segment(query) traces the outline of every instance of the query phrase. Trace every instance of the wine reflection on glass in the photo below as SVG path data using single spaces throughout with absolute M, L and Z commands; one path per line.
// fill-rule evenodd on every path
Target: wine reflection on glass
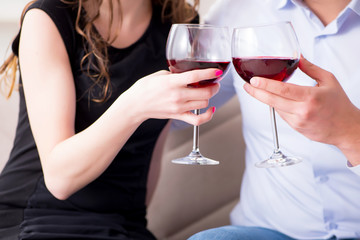
M 228 28 L 202 24 L 173 24 L 168 37 L 166 49 L 166 55 L 168 62 L 169 68 L 172 73 L 180 73 L 197 69 L 216 68 L 225 71 L 230 62 L 231 58 L 230 41 Z M 199 144 L 199 126 L 194 126 L 193 135 L 193 148 L 188 156 L 172 160 L 173 163 L 179 164 L 202 165 L 216 165 L 220 163 L 215 160 L 205 157 L 200 153 Z M 220 79 L 214 78 L 212 79 L 205 80 L 189 85 L 188 87 L 196 88 L 209 86 Z M 200 114 L 200 110 L 195 108 L 194 113 L 198 115 Z
M 260 26 L 237 28 L 233 29 L 232 48 L 232 61 L 236 71 L 242 79 L 249 83 L 252 77 L 262 77 L 280 81 L 287 81 L 295 70 L 297 69 L 300 57 L 300 50 L 296 35 L 290 22 L 280 22 L 273 24 Z M 274 147 L 274 151 L 268 159 L 256 163 L 255 166 L 265 168 L 287 166 L 295 164 L 302 161 L 299 157 L 287 156 L 280 151 L 275 114 L 274 108 L 270 106 L 270 115 L 272 124 Z

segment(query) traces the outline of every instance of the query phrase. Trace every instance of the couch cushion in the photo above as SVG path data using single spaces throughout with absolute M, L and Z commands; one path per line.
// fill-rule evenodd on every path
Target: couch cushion
M 237 98 L 233 99 L 217 111 L 211 121 L 200 127 L 200 149 L 203 155 L 220 161 L 220 165 L 212 166 L 200 166 L 180 165 L 171 163 L 171 159 L 187 155 L 192 149 L 192 127 L 182 130 L 173 131 L 169 133 L 164 148 L 162 160 L 162 167 L 159 182 L 148 210 L 149 229 L 160 239 L 184 239 L 180 236 L 190 235 L 204 229 L 229 224 L 228 216 L 232 207 L 238 198 L 244 163 L 244 144 L 241 129 L 241 117 Z M 180 238 L 173 238 L 175 236 Z

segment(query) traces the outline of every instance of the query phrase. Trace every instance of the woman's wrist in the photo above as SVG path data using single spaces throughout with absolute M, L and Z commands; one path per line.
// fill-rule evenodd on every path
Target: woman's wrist
M 117 112 L 116 114 L 120 117 L 123 118 L 128 118 L 128 122 L 132 125 L 138 126 L 149 118 L 143 108 L 145 104 L 141 102 L 141 97 L 137 97 L 130 89 L 124 93 L 113 103 L 117 105 L 115 108 Z

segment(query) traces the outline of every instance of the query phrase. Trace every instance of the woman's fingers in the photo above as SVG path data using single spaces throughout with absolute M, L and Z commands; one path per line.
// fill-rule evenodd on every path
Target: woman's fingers
M 208 121 L 211 119 L 213 112 L 211 108 L 204 113 L 198 116 L 192 113 L 191 110 L 198 109 L 202 109 L 208 107 L 209 99 L 215 95 L 219 91 L 220 85 L 219 83 L 210 83 L 200 87 L 190 87 L 187 85 L 205 80 L 215 79 L 221 76 L 223 72 L 220 70 L 212 68 L 214 69 L 209 69 L 195 70 L 182 73 L 171 73 L 167 71 L 159 71 L 141 79 L 132 87 L 130 91 L 135 99 L 140 98 L 144 102 L 143 106 L 146 106 L 145 111 L 140 111 L 144 119 L 151 118 L 172 118 L 182 120 L 194 125 L 198 125 Z
M 185 112 L 181 114 L 176 115 L 174 118 L 184 121 L 192 125 L 198 126 L 211 120 L 216 109 L 215 107 L 210 107 L 205 113 L 198 115 L 197 115 L 190 111 Z
M 183 112 L 196 109 L 202 109 L 207 108 L 209 104 L 209 100 L 201 100 L 197 101 L 189 101 L 184 104 L 183 105 Z
M 199 81 L 208 80 L 219 78 L 223 73 L 223 71 L 215 68 L 210 68 L 208 69 L 202 69 L 189 71 L 177 74 L 172 74 L 174 75 L 173 82 L 174 80 L 177 84 L 185 86 L 199 82 Z
M 209 99 L 213 97 L 219 91 L 220 87 L 219 83 L 214 83 L 205 87 L 195 88 L 188 88 L 183 90 L 183 93 L 187 99 L 196 100 L 200 100 Z

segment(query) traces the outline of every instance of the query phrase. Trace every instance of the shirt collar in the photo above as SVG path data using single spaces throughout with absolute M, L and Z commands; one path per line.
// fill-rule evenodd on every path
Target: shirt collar
M 287 7 L 288 6 L 295 4 L 302 6 L 306 6 L 305 5 L 303 2 L 303 0 L 278 0 L 277 5 L 276 5 L 278 9 L 283 9 Z
M 287 4 L 289 0 L 279 0 L 277 7 L 279 9 L 280 9 L 284 8 Z
M 348 7 L 354 11 L 359 17 L 360 15 L 360 0 L 352 0 L 349 5 Z
M 279 9 L 283 9 L 291 3 L 291 2 L 298 5 L 302 6 L 306 6 L 303 2 L 303 0 L 278 0 L 277 7 Z M 352 0 L 349 5 L 348 7 L 353 10 L 356 14 L 360 16 L 360 0 Z

